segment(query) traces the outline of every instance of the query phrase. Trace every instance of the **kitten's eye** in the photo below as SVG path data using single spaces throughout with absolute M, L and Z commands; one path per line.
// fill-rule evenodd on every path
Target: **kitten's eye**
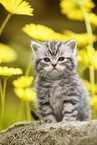
M 50 62 L 50 59 L 48 58 L 44 58 L 45 63 L 46 62 Z
M 66 57 L 61 57 L 57 60 L 59 61 L 63 61 L 65 58 Z

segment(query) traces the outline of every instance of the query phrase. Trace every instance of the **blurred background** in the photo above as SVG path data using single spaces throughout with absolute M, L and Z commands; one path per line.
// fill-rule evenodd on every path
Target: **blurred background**
M 29 57 L 30 56 L 32 55 L 31 49 L 30 47 L 31 39 L 27 34 L 22 31 L 22 29 L 26 24 L 33 23 L 38 24 L 42 24 L 51 28 L 57 32 L 61 32 L 68 29 L 75 32 L 79 33 L 86 32 L 86 30 L 84 22 L 77 21 L 73 21 L 66 18 L 66 16 L 61 14 L 59 5 L 60 1 L 58 0 L 25 0 L 28 1 L 34 10 L 34 16 L 30 17 L 31 16 L 13 15 L 11 18 L 5 28 L 1 36 L 0 41 L 1 42 L 8 45 L 16 51 L 17 55 L 18 56 L 16 61 L 11 63 L 5 64 L 3 65 L 6 65 L 10 67 L 18 67 L 23 69 L 23 73 L 25 74 L 25 70 L 28 63 Z M 5 128 L 10 125 L 14 123 L 17 115 L 20 103 L 20 99 L 16 96 L 13 90 L 13 88 L 12 81 L 18 77 L 16 76 L 14 76 L 10 78 L 7 83 L 7 93 L 5 105 Z M 0 7 L 0 26 L 7 14 L 7 12 L 1 4 Z M 33 64 L 32 63 L 32 68 L 30 74 L 36 76 Z M 93 9 L 93 11 L 96 15 L 97 13 L 97 7 Z M 94 1 L 94 2 L 97 6 L 97 1 L 95 0 Z M 95 31 L 95 34 L 97 34 L 97 28 Z M 25 114 L 25 109 L 23 113 Z

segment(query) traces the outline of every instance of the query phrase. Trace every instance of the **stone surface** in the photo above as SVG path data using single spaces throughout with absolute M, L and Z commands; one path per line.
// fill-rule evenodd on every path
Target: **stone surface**
M 0 134 L 0 145 L 38 145 L 97 145 L 97 120 L 92 120 L 90 121 L 82 121 L 84 122 L 77 121 L 67 122 L 67 121 L 63 123 L 62 122 L 58 123 L 45 123 L 37 121 L 33 122 L 29 121 L 29 122 L 26 121 L 17 123 L 7 129 L 2 131 Z

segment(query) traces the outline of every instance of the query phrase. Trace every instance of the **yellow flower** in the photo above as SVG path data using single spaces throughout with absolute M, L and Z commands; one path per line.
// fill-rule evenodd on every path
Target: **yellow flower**
M 72 39 L 76 39 L 78 46 L 78 47 L 82 47 L 89 44 L 89 38 L 87 33 L 82 33 L 78 34 L 80 33 L 75 33 L 71 31 L 67 30 L 63 31 L 63 32 L 68 38 L 68 40 Z M 93 35 L 91 39 L 92 39 L 93 42 L 96 42 L 97 40 L 97 36 L 95 35 Z
M 97 69 L 97 50 L 95 51 L 94 52 L 94 53 L 90 55 L 90 59 L 88 60 L 90 60 L 90 64 L 96 69 Z
M 95 96 L 91 97 L 91 103 L 92 107 L 96 110 L 94 111 L 97 111 L 97 95 L 93 95 Z
M 92 91 L 92 87 L 90 82 L 86 80 L 84 80 L 84 82 L 89 91 Z M 96 93 L 97 91 L 97 85 L 96 83 L 94 87 L 95 91 Z
M 27 15 L 32 16 L 33 14 L 32 15 L 33 9 L 31 8 L 31 4 L 30 6 L 29 3 L 25 1 L 21 0 L 2 0 L 1 3 L 8 12 L 9 10 L 9 13 L 14 14 Z
M 85 85 L 90 92 L 91 90 L 91 86 L 90 82 L 89 82 L 86 80 L 84 80 Z
M 11 62 L 15 60 L 17 56 L 16 52 L 8 46 L 4 44 L 0 43 L 0 57 L 2 58 L 2 62 Z
M 22 74 L 22 70 L 19 68 L 9 68 L 5 66 L 6 67 L 0 67 L 0 76 L 10 76 Z
M 38 25 L 32 24 L 28 24 L 30 25 L 26 25 L 23 29 L 24 32 L 26 33 L 31 37 L 35 39 L 41 40 L 45 40 L 44 41 L 54 33 L 55 32 L 51 29 L 42 25 L 36 24 Z
M 93 0 L 61 0 L 60 4 L 61 10 L 61 11 L 64 15 L 65 13 L 67 17 L 71 19 L 79 20 L 83 20 L 84 18 L 84 16 L 81 8 L 85 9 L 87 12 L 91 12 L 91 9 L 95 7 L 95 4 L 91 1 Z
M 14 88 L 14 90 L 17 96 L 21 99 L 27 101 L 34 101 L 36 99 L 36 95 L 35 91 L 30 88 L 22 89 L 24 88 Z
M 65 35 L 60 33 L 55 32 L 46 40 L 60 40 L 67 41 L 68 39 L 69 38 Z
M 89 46 L 87 46 L 85 51 L 85 49 L 80 50 L 79 53 L 78 59 L 82 64 L 87 66 L 92 65 L 96 70 L 97 68 L 97 50 L 94 50 L 94 48 L 92 48 Z
M 97 50 L 94 50 L 96 49 L 89 47 L 91 46 L 87 46 L 87 50 L 89 58 L 89 62 L 91 66 L 92 65 L 96 70 L 97 68 Z
M 88 16 L 90 23 L 97 26 L 97 15 L 93 14 L 95 13 L 92 13 L 88 14 Z
M 0 63 L 1 63 L 4 57 L 4 54 L 3 56 L 1 52 L 0 57 Z
M 84 49 L 80 50 L 79 49 L 78 61 L 82 63 L 84 65 L 89 66 L 89 57 L 87 51 Z
M 26 76 L 22 76 L 16 80 L 13 81 L 13 85 L 18 88 L 25 88 L 30 86 L 34 78 L 33 76 L 28 77 Z
M 59 33 L 57 33 L 53 30 L 51 28 L 45 27 L 47 26 L 37 24 L 37 25 L 30 23 L 32 24 L 28 24 L 24 26 L 26 27 L 23 27 L 23 31 L 29 35 L 29 36 L 33 38 L 41 41 L 54 40 L 58 39 L 59 40 L 65 40 L 67 37 L 66 36 Z

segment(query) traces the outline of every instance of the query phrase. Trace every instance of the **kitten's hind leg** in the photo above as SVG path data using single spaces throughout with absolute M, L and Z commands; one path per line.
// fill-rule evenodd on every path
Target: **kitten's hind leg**
M 77 111 L 74 112 L 69 114 L 67 112 L 64 116 L 62 122 L 67 121 L 73 121 L 77 120 L 77 116 L 76 118 L 77 114 Z

